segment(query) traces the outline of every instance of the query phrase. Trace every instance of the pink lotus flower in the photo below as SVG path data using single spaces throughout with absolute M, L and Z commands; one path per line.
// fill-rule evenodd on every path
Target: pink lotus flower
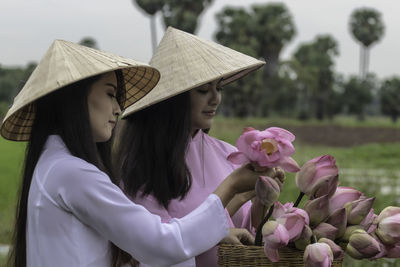
M 280 188 L 277 182 L 273 179 L 269 177 L 265 176 L 260 176 L 257 181 L 255 187 L 255 189 L 256 195 L 262 204 L 268 207 L 272 205 L 278 198 L 280 193 Z
M 305 193 L 306 195 L 311 196 L 316 193 L 318 193 L 318 197 L 328 193 L 331 197 L 335 191 L 338 182 L 337 181 L 338 169 L 336 165 L 335 161 L 333 157 L 329 155 L 323 155 L 315 158 L 307 162 L 302 166 L 300 170 L 296 175 L 295 181 L 297 186 L 301 192 Z M 322 179 L 325 181 L 320 181 Z
M 350 237 L 349 242 L 346 248 L 346 253 L 352 257 L 356 259 L 371 258 L 378 254 L 381 250 L 380 246 L 377 240 L 376 240 L 364 230 L 360 229 L 354 231 Z
M 262 131 L 255 130 L 254 128 L 248 127 L 250 128 L 245 128 L 242 134 L 238 139 L 236 143 L 239 152 L 233 152 L 228 156 L 228 160 L 235 164 L 243 164 L 249 162 L 255 163 L 263 167 L 268 167 L 270 168 L 279 166 L 286 171 L 291 172 L 295 172 L 299 171 L 298 165 L 291 157 L 295 150 L 292 144 L 295 138 L 293 134 L 284 129 L 276 127 L 272 127 Z
M 295 205 L 291 202 L 286 203 L 283 205 L 279 202 L 275 202 L 274 207 L 273 213 L 272 214 L 275 219 L 277 219 L 283 215 L 287 213 L 292 213 L 297 214 L 303 217 L 306 225 L 309 225 L 309 217 L 306 211 L 302 209 L 296 207 L 292 207 Z
M 347 224 L 347 215 L 346 210 L 347 209 L 343 208 L 335 211 L 329 216 L 326 222 L 332 225 L 338 229 L 335 238 L 339 238 L 343 236 L 345 232 Z
M 289 234 L 289 241 L 294 241 L 298 239 L 300 237 L 304 227 L 306 224 L 306 220 L 302 215 L 294 213 L 286 213 L 276 219 L 276 221 L 284 226 L 287 230 Z
M 264 251 L 266 256 L 273 262 L 279 261 L 279 256 L 278 249 L 287 245 L 289 241 L 289 234 L 286 228 L 282 225 L 275 221 L 267 221 L 264 225 L 262 229 L 263 238 L 264 242 Z
M 394 207 L 386 207 L 381 213 L 378 217 L 377 220 L 378 223 L 375 231 L 380 240 L 386 245 L 394 245 L 400 242 L 400 208 Z
M 343 259 L 344 255 L 344 253 L 343 249 L 339 246 L 333 241 L 330 239 L 324 238 L 322 238 L 317 241 L 320 243 L 325 243 L 329 245 L 332 251 L 334 259 L 339 260 Z
M 346 203 L 344 207 L 345 207 L 347 214 L 347 218 L 348 224 L 355 225 L 360 224 L 368 214 L 370 211 L 373 205 L 375 198 L 373 197 L 371 198 L 363 198 L 350 202 Z
M 362 193 L 350 187 L 337 187 L 336 191 L 329 201 L 329 214 L 332 214 L 335 210 L 340 209 L 344 207 L 346 203 L 357 200 L 363 195 Z
M 315 243 L 307 246 L 304 253 L 304 260 L 305 266 L 320 267 L 330 267 L 333 261 L 333 254 L 331 249 L 329 245 L 325 243 Z
M 328 195 L 326 195 L 312 200 L 308 200 L 305 204 L 304 206 L 304 210 L 309 214 L 310 220 L 310 225 L 315 226 L 317 225 L 326 219 L 329 215 L 329 199 Z

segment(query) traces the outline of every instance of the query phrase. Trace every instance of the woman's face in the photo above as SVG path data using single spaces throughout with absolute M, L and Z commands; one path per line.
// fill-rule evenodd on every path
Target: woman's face
M 117 116 L 122 112 L 116 98 L 117 88 L 117 79 L 114 72 L 110 72 L 105 74 L 104 74 L 96 81 L 92 85 L 89 89 L 88 98 L 88 109 L 90 122 L 93 135 L 95 142 L 106 142 L 111 138 L 113 130 L 116 124 Z
M 207 129 L 211 127 L 217 109 L 221 101 L 221 89 L 218 85 L 221 80 L 217 80 L 193 89 L 190 91 L 191 113 L 191 123 L 192 133 L 200 129 Z

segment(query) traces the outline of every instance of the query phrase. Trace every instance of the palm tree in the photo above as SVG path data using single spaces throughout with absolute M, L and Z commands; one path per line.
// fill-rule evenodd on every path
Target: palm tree
M 98 49 L 97 41 L 94 38 L 90 37 L 85 37 L 80 40 L 79 44 L 85 46 L 92 48 Z
M 165 27 L 171 26 L 190 33 L 194 33 L 198 27 L 199 18 L 202 12 L 208 7 L 212 4 L 213 0 L 165 0 L 162 9 L 162 13 Z
M 380 12 L 374 9 L 370 8 L 360 8 L 353 12 L 350 18 L 350 30 L 353 36 L 360 44 L 360 78 L 363 79 L 365 78 L 368 70 L 369 60 L 369 50 L 371 45 L 381 39 L 384 33 L 385 28 L 381 18 Z
M 281 3 L 269 3 L 271 4 L 257 5 L 252 6 L 253 25 L 251 25 L 253 32 L 259 43 L 258 50 L 259 48 L 258 55 L 264 58 L 268 63 L 264 68 L 264 78 L 267 79 L 275 74 L 278 66 L 280 53 L 285 45 L 291 41 L 296 33 L 295 25 L 293 21 L 291 13 L 285 5 Z
M 157 45 L 156 25 L 155 22 L 155 15 L 158 11 L 162 9 L 164 1 L 160 0 L 132 0 L 133 4 L 138 6 L 141 9 L 147 14 L 151 16 L 150 19 L 150 25 L 151 35 L 152 45 L 153 53 Z

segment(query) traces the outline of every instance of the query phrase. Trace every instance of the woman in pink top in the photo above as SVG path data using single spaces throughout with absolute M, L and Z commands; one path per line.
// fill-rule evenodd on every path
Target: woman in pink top
M 160 216 L 163 222 L 167 222 L 174 218 L 181 218 L 199 206 L 227 176 L 237 167 L 226 160 L 227 156 L 237 150 L 233 146 L 210 136 L 202 130 L 210 128 L 217 109 L 221 101 L 221 87 L 262 66 L 263 62 L 217 44 L 169 27 L 150 63 L 157 67 L 161 74 L 160 82 L 152 92 L 126 110 L 123 115 L 126 119 L 121 135 L 118 153 L 121 157 L 121 177 L 125 192 L 137 203 L 143 205 L 151 212 Z M 244 227 L 252 231 L 249 201 L 236 212 L 240 206 L 254 195 L 254 190 L 230 203 L 226 211 L 231 227 Z M 217 266 L 217 246 L 189 261 L 183 262 L 178 266 Z

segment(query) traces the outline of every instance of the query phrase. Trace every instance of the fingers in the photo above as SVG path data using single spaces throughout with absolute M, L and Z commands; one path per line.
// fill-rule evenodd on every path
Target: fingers
M 240 199 L 241 197 L 242 203 L 244 203 L 250 200 L 255 197 L 256 193 L 255 194 L 255 190 L 249 190 L 251 191 L 244 192 L 239 194 Z
M 255 240 L 253 239 L 255 238 L 251 235 L 249 231 L 245 229 L 240 229 L 243 230 L 242 233 L 240 240 L 242 244 L 247 245 L 253 245 Z
M 237 244 L 237 245 L 241 244 L 246 245 L 250 245 L 254 244 L 254 238 L 250 233 L 248 230 L 241 228 L 231 228 L 230 231 L 230 235 L 232 238 L 232 242 L 235 242 L 232 244 Z

